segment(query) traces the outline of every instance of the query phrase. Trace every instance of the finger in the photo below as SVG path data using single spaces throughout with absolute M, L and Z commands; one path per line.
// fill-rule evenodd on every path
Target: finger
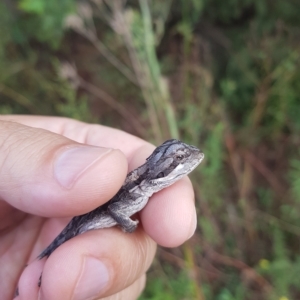
M 152 196 L 144 209 L 140 213 L 141 219 L 145 232 L 158 244 L 165 247 L 176 247 L 180 245 L 190 238 L 194 234 L 197 224 L 197 220 L 194 197 L 194 194 L 191 182 L 188 177 L 185 177 L 167 188 L 160 191 Z M 153 150 L 147 145 L 143 145 L 130 162 L 129 167 L 130 170 L 140 165 L 144 162 L 145 158 L 149 156 Z
M 29 218 L 23 218 L 19 227 L 13 226 L 5 230 L 1 231 L 0 254 L 0 295 L 1 295 L 0 299 L 11 299 L 15 288 L 17 285 L 17 281 L 28 259 L 28 253 L 30 253 L 32 246 L 39 234 L 39 229 L 42 224 L 41 218 L 37 217 L 33 217 Z
M 0 198 L 17 208 L 29 213 L 44 216 L 73 216 L 90 211 L 110 199 L 118 190 L 122 184 L 127 172 L 127 160 L 121 152 L 116 150 L 80 144 L 60 135 L 55 134 L 45 130 L 29 127 L 13 122 L 0 121 Z
M 132 284 L 123 290 L 114 295 L 103 298 L 97 298 L 100 300 L 113 300 L 128 299 L 133 300 L 138 299 L 138 298 L 144 289 L 145 287 L 146 279 L 146 275 L 144 274 L 139 278 Z
M 155 254 L 156 244 L 141 229 L 132 234 L 125 234 L 116 228 L 88 232 L 73 239 L 65 243 L 60 247 L 49 257 L 44 266 L 40 294 L 40 299 L 74 299 L 79 300 L 81 299 L 106 297 L 117 293 L 129 286 L 145 273 L 152 261 Z M 36 299 L 38 292 L 38 271 L 41 271 L 41 261 L 35 261 L 24 270 L 19 282 L 19 292 L 23 299 Z
M 159 245 L 166 247 L 176 247 L 180 245 L 190 238 L 195 233 L 197 222 L 196 211 L 194 203 L 194 196 L 190 181 L 187 177 L 174 184 L 169 190 L 163 190 L 152 197 L 147 206 L 141 213 L 141 217 L 144 229 Z
M 120 130 L 96 124 L 89 124 L 72 119 L 59 117 L 39 116 L 13 115 L 0 115 L 0 120 L 3 120 L 17 122 L 32 127 L 45 129 L 52 132 L 57 133 L 75 141 L 86 144 L 117 149 L 121 149 L 129 161 L 135 156 L 140 147 L 148 146 L 152 150 L 154 146 L 135 136 Z

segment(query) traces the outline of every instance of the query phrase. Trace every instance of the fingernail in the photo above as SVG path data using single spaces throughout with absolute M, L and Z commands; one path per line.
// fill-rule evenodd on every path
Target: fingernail
M 193 215 L 193 217 L 191 221 L 190 230 L 190 234 L 188 238 L 189 239 L 193 236 L 197 227 L 197 217 L 196 210 Z
M 81 175 L 85 172 L 93 165 L 104 156 L 109 153 L 112 149 L 90 146 L 76 146 L 78 147 L 73 147 L 66 150 L 56 159 L 54 166 L 54 175 L 56 179 L 60 185 L 66 188 L 71 188 Z
M 85 259 L 83 270 L 76 286 L 73 299 L 76 300 L 84 300 L 99 294 L 100 292 L 104 290 L 107 285 L 109 281 L 109 273 L 105 264 L 99 260 L 94 258 L 89 257 Z

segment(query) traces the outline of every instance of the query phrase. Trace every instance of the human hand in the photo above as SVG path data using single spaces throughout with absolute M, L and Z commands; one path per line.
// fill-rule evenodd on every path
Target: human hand
M 191 183 L 187 177 L 153 196 L 143 211 L 139 213 L 141 224 L 133 234 L 125 234 L 118 227 L 91 231 L 73 238 L 56 249 L 47 260 L 36 260 L 38 255 L 57 235 L 65 226 L 71 217 L 88 212 L 108 201 L 118 191 L 125 179 L 127 172 L 142 164 L 147 156 L 153 151 L 154 146 L 138 138 L 118 130 L 98 125 L 91 125 L 65 118 L 24 116 L 0 116 L 0 298 L 6 300 L 12 298 L 17 284 L 19 288 L 19 295 L 15 300 L 42 299 L 114 299 L 136 299 L 143 289 L 145 282 L 145 274 L 154 257 L 157 243 L 166 247 L 174 247 L 180 245 L 193 234 L 196 224 L 196 218 Z M 40 273 L 43 273 L 41 289 L 37 285 Z

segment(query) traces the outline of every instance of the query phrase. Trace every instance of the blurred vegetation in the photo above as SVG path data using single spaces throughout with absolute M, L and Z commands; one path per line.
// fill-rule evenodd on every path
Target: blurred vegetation
M 228 0 L 127 1 L 23 0 L 16 1 L 6 0 L 0 3 L 0 113 L 60 115 L 120 128 L 158 144 L 169 137 L 178 138 L 201 147 L 206 155 L 205 161 L 193 174 L 199 225 L 195 236 L 182 247 L 174 249 L 159 249 L 157 258 L 149 272 L 147 287 L 140 299 L 211 299 L 215 300 L 270 299 L 285 300 L 300 299 L 300 243 L 300 150 L 300 2 L 296 0 Z

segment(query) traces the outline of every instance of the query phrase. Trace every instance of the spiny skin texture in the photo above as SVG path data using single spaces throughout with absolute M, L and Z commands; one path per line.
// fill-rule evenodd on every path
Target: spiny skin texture
M 54 250 L 66 241 L 78 235 L 90 230 L 111 227 L 118 224 L 124 232 L 133 232 L 137 227 L 138 221 L 130 218 L 133 214 L 138 212 L 144 208 L 152 194 L 157 192 L 171 185 L 196 168 L 204 158 L 204 154 L 199 149 L 194 146 L 188 145 L 178 140 L 172 139 L 165 142 L 154 150 L 154 152 L 149 156 L 144 164 L 128 174 L 123 185 L 116 195 L 106 203 L 90 212 L 73 218 L 58 236 L 54 240 L 37 258 L 41 259 L 44 257 L 49 257 Z

